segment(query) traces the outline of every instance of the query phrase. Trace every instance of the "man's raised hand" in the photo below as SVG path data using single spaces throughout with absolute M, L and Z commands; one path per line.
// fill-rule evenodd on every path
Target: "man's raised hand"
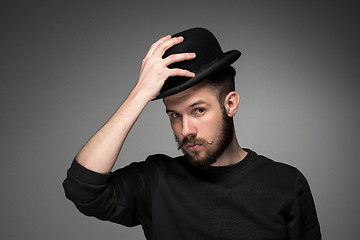
M 174 63 L 183 61 L 190 60 L 196 57 L 195 53 L 184 53 L 174 54 L 167 57 L 163 58 L 165 51 L 175 45 L 181 43 L 185 39 L 182 37 L 175 37 L 173 38 L 169 35 L 160 39 L 151 45 L 150 49 L 145 57 L 142 62 L 141 69 L 139 76 L 138 81 L 135 88 L 139 94 L 143 94 L 143 96 L 148 98 L 149 101 L 155 98 L 159 94 L 162 87 L 165 81 L 169 77 L 175 76 L 194 77 L 195 74 L 187 70 L 177 68 L 171 69 L 167 67 Z

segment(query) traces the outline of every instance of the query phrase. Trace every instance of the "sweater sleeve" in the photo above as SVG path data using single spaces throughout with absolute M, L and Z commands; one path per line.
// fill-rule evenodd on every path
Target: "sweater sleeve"
M 67 172 L 67 177 L 63 183 L 66 197 L 73 202 L 79 211 L 88 216 L 93 216 L 101 220 L 105 220 L 118 223 L 127 226 L 133 226 L 145 223 L 150 217 L 147 198 L 148 196 L 146 184 L 149 182 L 143 173 L 142 164 L 134 163 L 124 168 L 108 174 L 101 174 L 87 169 L 81 165 L 74 159 L 70 168 Z
M 290 210 L 289 221 L 287 225 L 289 234 L 291 240 L 321 240 L 321 235 L 320 228 L 313 198 L 310 189 L 309 185 L 306 179 L 302 173 L 298 169 L 295 184 L 293 203 Z

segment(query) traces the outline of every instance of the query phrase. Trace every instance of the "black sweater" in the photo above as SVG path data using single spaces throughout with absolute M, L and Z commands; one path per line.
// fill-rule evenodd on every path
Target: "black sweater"
M 183 157 L 173 158 L 163 155 L 157 155 L 149 156 L 145 162 L 133 163 L 126 167 L 109 174 L 101 174 L 90 171 L 74 160 L 63 184 L 67 198 L 74 202 L 79 211 L 87 215 L 129 226 L 142 225 L 145 235 L 147 239 L 165 240 L 186 239 L 249 240 L 272 239 L 280 240 L 291 239 L 314 240 L 321 239 L 320 229 L 312 196 L 306 179 L 296 168 L 280 163 L 275 162 L 252 151 L 247 149 L 248 154 L 244 159 L 235 165 L 222 167 L 211 167 L 204 169 L 197 169 L 187 164 Z

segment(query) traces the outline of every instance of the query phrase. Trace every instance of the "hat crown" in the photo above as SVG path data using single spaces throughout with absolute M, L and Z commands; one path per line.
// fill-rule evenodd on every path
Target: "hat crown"
M 173 37 L 177 37 L 181 36 L 184 37 L 184 41 L 179 44 L 173 46 L 164 52 L 163 59 L 173 54 L 186 53 L 196 53 L 196 58 L 189 60 L 174 63 L 168 66 L 168 68 L 178 68 L 188 70 L 196 74 L 193 78 L 178 76 L 169 77 L 165 82 L 159 94 L 155 99 L 160 99 L 175 94 L 191 87 L 230 65 L 240 57 L 241 53 L 237 50 L 228 51 L 224 53 L 221 48 L 219 43 L 213 34 L 208 30 L 204 28 L 192 28 L 173 35 Z
M 173 54 L 184 53 L 196 53 L 196 58 L 186 61 L 178 62 L 170 65 L 169 68 L 179 68 L 188 70 L 197 74 L 203 69 L 210 65 L 214 61 L 224 55 L 219 43 L 214 35 L 208 30 L 204 28 L 192 28 L 179 33 L 173 35 L 173 37 L 177 37 L 181 36 L 184 37 L 184 41 L 181 43 L 174 46 L 169 49 L 164 53 L 163 58 Z

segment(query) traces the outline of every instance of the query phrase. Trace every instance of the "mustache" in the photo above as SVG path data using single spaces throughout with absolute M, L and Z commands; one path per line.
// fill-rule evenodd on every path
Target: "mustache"
M 178 150 L 182 149 L 188 144 L 204 144 L 202 145 L 208 144 L 212 144 L 212 142 L 209 142 L 204 139 L 200 138 L 190 137 L 186 137 L 180 142 L 177 138 L 178 146 Z

